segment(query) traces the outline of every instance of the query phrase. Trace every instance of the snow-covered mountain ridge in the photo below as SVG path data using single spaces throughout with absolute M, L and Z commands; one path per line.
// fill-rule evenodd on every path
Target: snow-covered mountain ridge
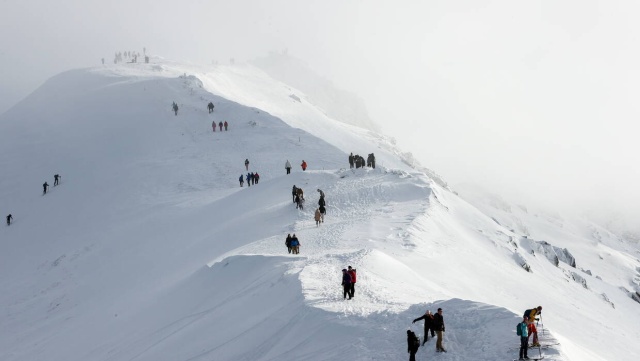
M 421 328 L 410 320 L 441 306 L 445 311 L 447 354 L 436 354 L 432 341 L 419 351 L 418 358 L 450 360 L 486 360 L 513 359 L 518 341 L 513 327 L 524 309 L 542 304 L 547 340 L 556 339 L 561 344 L 543 351 L 550 360 L 632 360 L 640 357 L 639 326 L 633 321 L 640 308 L 621 287 L 631 288 L 629 271 L 640 267 L 633 245 L 597 241 L 580 226 L 544 219 L 524 231 L 467 203 L 420 169 L 416 170 L 387 137 L 331 119 L 307 100 L 305 94 L 247 65 L 197 67 L 155 59 L 153 64 L 128 64 L 67 72 L 56 76 L 0 118 L 0 211 L 13 214 L 16 222 L 0 230 L 1 317 L 0 360 L 337 360 L 346 356 L 356 360 L 396 360 L 406 357 L 405 330 L 410 327 L 422 334 Z M 531 237 L 571 251 L 578 268 L 562 262 L 557 265 L 535 250 Z M 342 300 L 339 271 L 349 264 L 359 270 L 355 299 Z M 349 170 L 347 154 L 376 154 L 378 168 Z M 318 188 L 326 192 L 328 215 L 318 228 L 313 221 Z M 258 185 L 240 188 L 237 179 L 245 173 L 244 159 L 262 176 Z M 297 233 L 302 243 L 300 255 L 288 255 L 283 241 L 287 233 Z M 306 209 L 297 211 L 290 198 L 293 184 L 305 189 Z M 42 197 L 41 183 L 60 172 L 63 182 Z M 229 121 L 229 132 L 212 131 L 211 122 Z M 288 158 L 295 168 L 286 176 L 283 165 Z M 181 107 L 176 117 L 169 108 L 174 100 Z M 310 167 L 303 173 L 298 165 L 304 158 Z M 210 100 L 216 105 L 211 115 L 205 107 Z M 569 277 L 575 272 L 589 285 Z

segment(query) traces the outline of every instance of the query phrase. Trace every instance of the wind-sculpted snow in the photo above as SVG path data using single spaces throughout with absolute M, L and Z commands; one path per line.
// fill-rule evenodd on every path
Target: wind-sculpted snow
M 572 254 L 593 273 L 581 274 L 590 289 L 567 279 L 567 270 L 577 270 L 561 262 L 558 267 L 527 249 L 522 228 L 504 214 L 486 214 L 448 190 L 443 180 L 407 161 L 392 139 L 330 119 L 300 91 L 278 82 L 251 66 L 197 68 L 154 59 L 155 64 L 130 64 L 67 72 L 54 78 L 0 118 L 0 211 L 14 215 L 14 224 L 0 228 L 0 360 L 340 360 L 397 360 L 406 358 L 406 330 L 411 327 L 422 336 L 421 325 L 410 323 L 427 309 L 445 309 L 447 354 L 436 354 L 433 340 L 419 350 L 418 359 L 463 360 L 511 360 L 518 352 L 514 327 L 524 309 L 544 305 L 544 341 L 557 344 L 542 350 L 548 360 L 632 360 L 638 357 L 638 346 L 627 340 L 640 337 L 639 329 L 630 316 L 639 309 L 630 296 L 638 260 L 603 231 L 599 239 L 576 237 L 583 229 L 566 219 L 542 217 L 535 223 L 535 213 L 510 206 L 511 214 L 541 239 Z M 359 273 L 354 300 L 343 300 L 340 269 L 350 265 Z M 376 155 L 377 169 L 348 169 L 348 153 Z M 249 170 L 261 174 L 259 185 L 239 187 L 238 176 L 247 174 L 243 160 L 250 159 Z M 327 215 L 318 227 L 312 218 L 319 198 L 318 188 L 325 192 Z M 288 254 L 284 243 L 287 233 L 296 234 L 301 242 L 300 255 Z M 296 209 L 291 196 L 292 185 L 304 189 L 305 210 Z M 43 197 L 40 184 L 60 173 L 63 181 Z M 211 122 L 229 122 L 229 131 L 212 131 Z M 294 165 L 290 176 L 283 170 L 286 159 Z M 177 117 L 170 109 L 174 100 L 180 106 Z M 299 165 L 303 159 L 310 165 L 303 173 Z M 209 114 L 205 105 L 215 103 L 214 113 Z

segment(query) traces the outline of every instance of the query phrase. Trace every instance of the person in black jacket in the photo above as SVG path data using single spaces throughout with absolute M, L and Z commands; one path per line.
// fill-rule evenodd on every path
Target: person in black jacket
M 288 249 L 288 252 L 290 255 L 292 250 L 291 245 L 291 240 L 292 238 L 290 234 L 288 234 L 285 241 L 285 245 L 286 245 Z
M 415 355 L 420 345 L 420 341 L 419 340 L 413 331 L 409 330 L 407 330 L 407 336 L 408 352 L 410 355 L 410 361 L 414 361 L 416 360 Z
M 47 190 L 49 186 L 47 182 L 46 181 L 43 185 L 43 194 L 46 194 L 47 192 Z
M 8 227 L 11 223 L 11 221 L 13 218 L 11 214 L 9 214 L 10 215 L 7 215 L 6 219 L 7 225 Z
M 423 339 L 422 345 L 424 345 L 428 340 L 428 335 L 430 331 L 431 333 L 431 337 L 434 338 L 435 336 L 434 325 L 434 317 L 430 310 L 427 310 L 424 315 L 420 317 L 413 320 L 413 324 L 414 323 L 420 320 L 424 320 L 424 341 Z
M 350 293 L 351 285 L 352 280 L 350 275 L 347 271 L 347 269 L 343 269 L 342 271 L 343 275 L 342 278 L 343 294 L 343 298 L 347 300 L 347 296 L 349 296 L 349 300 L 352 298 Z
M 438 308 L 437 312 L 434 316 L 434 321 L 433 326 L 436 332 L 437 337 L 436 348 L 436 352 L 447 352 L 442 345 L 443 334 L 445 331 L 445 325 L 444 320 L 442 315 L 443 311 L 442 308 Z

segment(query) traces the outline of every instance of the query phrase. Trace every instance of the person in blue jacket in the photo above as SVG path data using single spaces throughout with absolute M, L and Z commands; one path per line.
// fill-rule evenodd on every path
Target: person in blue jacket
M 290 243 L 293 255 L 294 254 L 299 254 L 299 249 L 300 243 L 296 235 L 294 233 L 293 236 L 291 238 Z
M 523 360 L 528 359 L 527 353 L 528 347 L 528 326 L 527 328 L 528 321 L 528 317 L 524 315 L 523 320 L 519 325 L 518 323 L 518 328 L 520 332 L 520 338 L 521 343 L 519 351 L 519 360 Z
M 251 184 L 251 175 L 252 174 L 248 173 L 247 172 L 246 179 L 248 186 L 252 185 Z

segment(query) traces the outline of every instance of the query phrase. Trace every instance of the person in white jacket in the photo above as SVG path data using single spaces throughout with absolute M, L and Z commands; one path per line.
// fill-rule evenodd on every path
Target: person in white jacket
M 291 168 L 291 163 L 287 160 L 285 164 L 285 167 L 287 174 L 291 174 L 290 173 L 292 166 Z

